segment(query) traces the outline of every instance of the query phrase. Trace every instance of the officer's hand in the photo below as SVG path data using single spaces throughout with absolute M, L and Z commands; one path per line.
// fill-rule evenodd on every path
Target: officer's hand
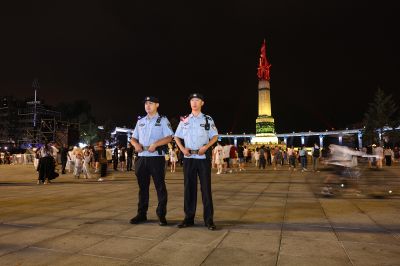
M 184 148 L 183 151 L 182 151 L 185 156 L 191 156 L 190 150 L 188 148 Z
M 153 152 L 155 151 L 157 147 L 153 144 L 151 144 L 148 149 L 148 151 L 152 153 Z
M 143 148 L 141 144 L 136 144 L 135 147 L 135 151 L 139 153 L 143 151 Z
M 200 148 L 198 154 L 201 155 L 205 154 L 207 150 L 207 148 L 208 147 L 204 146 Z

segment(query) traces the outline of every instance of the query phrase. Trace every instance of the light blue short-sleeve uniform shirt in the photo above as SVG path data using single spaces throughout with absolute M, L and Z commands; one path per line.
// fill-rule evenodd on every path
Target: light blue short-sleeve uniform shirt
M 147 147 L 161 139 L 168 136 L 173 136 L 173 132 L 169 120 L 165 117 L 158 118 L 161 116 L 157 113 L 154 117 L 150 118 L 146 116 L 138 120 L 138 121 L 133 132 L 133 136 L 143 147 Z M 164 150 L 161 155 L 160 155 L 157 150 L 153 152 L 143 151 L 138 154 L 140 156 L 146 157 L 159 156 L 165 156 Z
M 210 139 L 219 134 L 212 118 L 201 113 L 199 115 L 195 116 L 191 114 L 185 118 L 181 119 L 181 120 L 175 133 L 175 136 L 180 138 L 184 140 L 185 147 L 191 150 L 199 150 L 200 148 L 208 143 Z M 207 157 L 204 155 L 193 154 L 190 156 L 185 156 L 185 158 L 201 159 L 205 159 Z M 208 119 L 209 126 L 209 130 L 206 130 L 205 126 L 206 124 L 206 119 Z

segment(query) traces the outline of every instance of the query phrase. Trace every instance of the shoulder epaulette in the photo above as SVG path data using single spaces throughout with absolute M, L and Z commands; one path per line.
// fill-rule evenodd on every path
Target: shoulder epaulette
M 166 118 L 167 117 L 163 115 L 159 115 L 159 117 L 157 119 L 156 124 L 160 124 L 162 119 L 162 118 Z
M 189 117 L 189 113 L 188 115 L 182 116 L 180 117 L 180 121 L 183 121 Z

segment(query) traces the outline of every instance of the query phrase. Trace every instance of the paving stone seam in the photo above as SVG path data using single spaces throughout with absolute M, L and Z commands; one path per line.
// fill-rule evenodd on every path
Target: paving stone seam
M 387 228 L 383 225 L 380 224 L 374 219 L 366 212 L 361 209 L 354 201 L 350 200 L 349 200 L 352 205 L 356 207 L 359 211 L 365 215 L 379 227 L 384 229 L 384 231 L 388 233 L 392 236 L 397 240 L 398 236 L 397 238 L 398 234 L 395 232 L 394 232 Z
M 348 240 L 344 240 L 339 242 L 354 243 L 361 244 L 376 245 L 378 244 L 379 245 L 396 246 L 400 246 L 400 244 L 387 244 L 383 243 L 371 242 L 362 241 Z
M 313 228 L 313 227 L 320 228 L 331 228 L 331 226 L 329 225 L 312 224 L 299 223 L 287 223 L 284 225 L 291 227 L 295 227 L 297 226 Z
M 35 226 L 25 225 L 16 224 L 6 223 L 0 223 L 0 224 L 10 226 L 16 227 L 27 228 L 32 228 Z
M 177 241 L 166 239 L 165 238 L 162 242 L 176 243 L 178 244 L 194 246 L 202 247 L 206 246 L 207 247 L 211 247 L 216 246 L 221 242 L 219 242 L 219 238 L 224 238 L 224 237 L 226 233 L 223 233 L 225 234 L 215 240 L 207 244 L 197 243 L 181 241 Z M 214 242 L 218 242 L 218 243 L 214 243 Z
M 141 237 L 137 236 L 133 236 L 119 235 L 112 235 L 115 236 L 122 238 L 132 239 L 147 240 L 151 241 L 156 240 L 160 240 L 157 238 Z M 168 237 L 170 236 L 165 236 Z
M 20 246 L 16 246 L 19 248 L 15 250 L 12 250 L 1 255 L 0 258 L 9 254 L 10 254 L 21 251 L 22 250 L 30 246 L 28 245 L 22 245 Z
M 158 264 L 146 262 L 138 260 L 140 258 L 136 258 L 134 259 L 129 261 L 129 263 L 139 263 L 142 265 L 159 266 L 168 266 L 165 264 Z
M 62 237 L 69 234 L 80 235 L 97 236 L 100 234 L 85 233 L 79 234 L 79 232 L 74 232 L 74 230 L 71 230 L 63 234 L 58 235 L 48 238 L 41 240 L 30 245 L 31 246 L 33 247 L 34 246 L 37 248 L 42 248 L 40 247 L 36 247 L 35 245 L 41 243 L 41 242 L 50 241 L 60 237 Z M 114 236 L 108 236 L 108 238 L 106 238 L 100 241 L 93 244 L 93 246 L 105 241 Z M 89 246 L 84 249 L 91 247 Z M 68 229 L 64 229 L 62 230 L 66 230 Z
M 280 228 L 279 243 L 279 245 L 278 250 L 276 255 L 275 266 L 277 266 L 280 260 L 281 254 L 282 243 L 283 233 L 283 229 L 285 222 L 286 216 L 286 212 L 289 195 L 290 194 L 286 194 L 285 202 L 283 211 L 282 220 Z M 292 179 L 292 176 L 293 172 L 290 172 L 289 177 L 288 175 L 289 181 L 287 184 L 287 189 L 289 192 Z
M 334 234 L 339 244 L 343 250 L 346 255 L 348 260 L 350 261 L 351 265 L 355 266 L 355 264 L 351 258 L 343 243 L 342 242 L 339 238 L 338 233 L 333 225 L 332 221 L 329 218 L 329 217 L 325 211 L 325 210 L 323 207 L 322 203 L 320 199 L 316 194 L 315 196 L 319 203 L 320 209 L 321 207 L 322 212 L 329 223 Z M 347 201 L 349 200 L 344 200 Z
M 75 254 L 78 252 L 71 252 L 66 250 L 56 249 L 47 248 L 34 246 L 35 245 L 30 245 L 32 246 L 28 246 L 24 249 L 31 248 L 41 250 L 46 250 L 58 253 L 67 254 Z
M 78 252 L 77 254 L 85 256 L 95 257 L 100 258 L 104 258 L 116 260 L 123 261 L 129 261 L 129 259 L 125 259 L 116 257 L 105 256 L 97 255 L 86 253 L 80 253 Z
M 255 204 L 257 200 L 261 197 L 271 185 L 271 183 L 269 183 L 262 191 L 258 193 L 258 195 L 249 206 L 243 213 L 239 218 L 238 220 L 241 221 L 242 219 Z M 248 187 L 249 186 L 245 186 L 239 191 L 242 191 Z
M 63 219 L 63 217 L 52 216 L 50 215 L 47 217 L 51 217 L 58 218 L 58 219 L 43 223 L 37 224 L 28 225 L 30 224 L 11 223 L 14 221 L 16 221 L 28 219 L 36 217 L 43 217 L 43 215 L 35 215 L 33 216 L 28 217 L 21 219 L 11 220 L 10 223 L 11 221 L 10 225 L 13 225 L 23 227 L 28 227 L 33 228 L 42 227 L 48 224 L 53 223 L 59 221 Z M 61 229 L 65 229 L 63 228 L 58 228 Z
M 334 226 L 334 228 L 339 229 L 344 229 L 354 231 L 359 231 L 376 232 L 382 232 L 387 230 L 383 230 L 371 229 L 367 230 L 366 228 L 358 227 L 350 227 L 338 226 Z
M 159 245 L 161 242 L 165 242 L 169 240 L 166 240 L 168 237 L 174 234 L 179 231 L 176 231 L 170 235 L 165 237 L 166 238 L 160 239 L 155 239 L 154 244 L 150 246 L 149 247 L 146 251 L 139 255 L 135 258 L 131 259 L 130 262 L 135 262 L 144 263 L 140 261 L 138 261 L 141 257 L 145 256 L 145 254 L 149 253 L 152 249 Z M 149 264 L 152 265 L 158 265 L 156 264 Z
M 218 243 L 208 254 L 199 265 L 202 265 L 211 255 L 222 243 L 228 235 L 230 232 L 229 230 L 225 232 L 224 235 L 223 235 Z

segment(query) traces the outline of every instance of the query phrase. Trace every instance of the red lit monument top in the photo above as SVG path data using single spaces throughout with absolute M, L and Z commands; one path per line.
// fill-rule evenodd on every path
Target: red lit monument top
M 258 73 L 257 73 L 259 80 L 270 80 L 270 70 L 271 64 L 268 63 L 266 56 L 266 43 L 265 38 L 263 44 L 261 48 L 261 52 L 259 62 Z

